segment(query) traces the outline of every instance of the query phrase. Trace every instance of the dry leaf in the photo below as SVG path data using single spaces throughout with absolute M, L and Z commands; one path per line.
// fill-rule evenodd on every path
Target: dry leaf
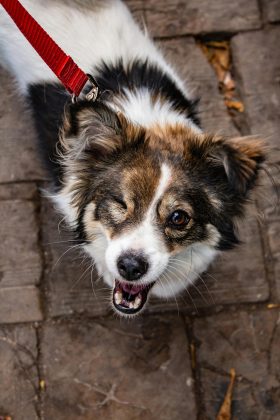
M 267 304 L 267 309 L 271 309 L 280 308 L 280 304 L 274 303 L 269 303 L 271 304 Z
M 225 77 L 223 81 L 223 83 L 225 86 L 227 91 L 231 91 L 235 89 L 235 83 L 229 71 L 227 73 L 226 71 Z
M 218 79 L 219 83 L 219 90 L 223 93 L 224 97 L 224 102 L 228 109 L 233 109 L 239 112 L 244 112 L 244 104 L 240 101 L 236 99 L 235 84 L 230 71 L 231 64 L 230 49 L 230 45 L 228 41 L 213 41 L 202 44 L 200 44 L 202 49 L 208 60 L 214 69 Z
M 192 342 L 190 345 L 191 359 L 191 364 L 193 371 L 196 367 L 196 351 L 195 346 Z
M 224 101 L 228 109 L 234 109 L 238 111 L 239 112 L 244 112 L 244 104 L 242 102 L 234 100 L 231 100 L 225 99 L 225 101 Z
M 46 384 L 44 380 L 40 380 L 39 385 L 39 387 L 41 390 L 45 390 Z
M 216 418 L 216 420 L 231 420 L 231 408 L 233 389 L 234 383 L 236 375 L 236 371 L 232 368 L 230 371 L 230 382 L 223 402 L 218 414 Z

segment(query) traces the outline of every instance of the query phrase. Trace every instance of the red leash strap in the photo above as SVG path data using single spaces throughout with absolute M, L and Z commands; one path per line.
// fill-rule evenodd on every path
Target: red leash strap
M 18 0 L 0 0 L 0 2 L 12 19 L 29 42 L 66 88 L 74 97 L 78 97 L 80 93 L 88 80 L 94 85 L 92 91 L 88 95 L 88 99 L 95 100 L 98 94 L 98 88 L 93 78 L 82 71 L 73 60 L 70 56 L 66 55 L 63 51 L 21 4 Z

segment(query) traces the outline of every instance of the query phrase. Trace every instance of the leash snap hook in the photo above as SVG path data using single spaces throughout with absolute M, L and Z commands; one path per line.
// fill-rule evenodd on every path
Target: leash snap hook
M 87 94 L 86 93 L 85 98 L 88 102 L 89 101 L 95 102 L 97 99 L 100 93 L 100 90 L 98 85 L 96 81 L 93 76 L 87 73 L 88 81 L 89 82 L 90 82 L 92 87 L 91 88 Z M 77 102 L 78 98 L 75 94 L 72 94 L 72 103 L 76 103 Z

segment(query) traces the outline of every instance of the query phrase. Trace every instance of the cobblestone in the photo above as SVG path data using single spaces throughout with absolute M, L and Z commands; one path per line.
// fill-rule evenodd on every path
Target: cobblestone
M 37 149 L 37 140 L 30 113 L 27 110 L 22 100 L 17 98 L 15 92 L 15 84 L 12 78 L 0 67 L 0 77 L 1 81 L 0 88 L 0 147 L 1 151 L 0 156 L 0 183 L 9 182 L 33 180 L 47 178 L 39 159 Z
M 233 412 L 232 419 L 260 418 L 265 420 L 276 419 L 280 409 L 279 354 L 280 326 L 279 310 L 270 310 L 264 311 L 254 311 L 250 313 L 243 312 L 235 313 L 225 313 L 202 319 L 196 320 L 194 324 L 194 332 L 197 348 L 197 362 L 201 377 L 203 400 L 206 420 L 215 418 L 223 401 L 229 380 L 229 372 L 231 368 L 235 369 L 237 377 L 235 384 L 233 398 Z
M 0 232 L 1 239 L 0 248 L 0 298 L 1 302 L 0 311 L 0 323 L 13 322 L 33 321 L 42 319 L 40 308 L 39 292 L 36 286 L 41 278 L 42 264 L 38 242 L 39 238 L 38 233 L 39 226 L 36 220 L 34 203 L 30 201 L 16 199 L 12 200 L 12 195 L 31 198 L 35 195 L 35 191 L 32 187 L 26 188 L 4 186 L 0 186 L 0 221 L 1 219 Z
M 1 327 L 0 331 L 0 417 L 9 416 L 14 420 L 38 420 L 37 409 L 37 393 L 38 383 L 36 363 L 37 356 L 36 341 L 36 334 L 34 328 L 30 325 L 25 326 Z
M 117 320 L 100 320 L 96 322 L 88 322 L 64 324 L 50 324 L 45 327 L 43 342 L 43 361 L 46 368 L 45 376 L 47 391 L 45 405 L 49 418 L 66 418 L 70 420 L 91 420 L 95 417 L 123 420 L 144 418 L 148 420 L 175 420 L 184 418 L 187 412 L 189 418 L 195 419 L 196 413 L 187 343 L 183 324 L 180 318 L 171 316 L 167 317 L 140 318 L 132 322 L 121 322 Z
M 223 0 L 200 0 L 199 2 L 195 0 L 184 1 L 176 0 L 144 0 L 145 13 L 148 29 L 152 36 L 161 37 L 169 37 L 190 34 L 199 35 L 207 33 L 229 33 L 260 28 L 261 24 L 257 0 L 237 0 L 233 2 L 227 2 L 226 7 Z

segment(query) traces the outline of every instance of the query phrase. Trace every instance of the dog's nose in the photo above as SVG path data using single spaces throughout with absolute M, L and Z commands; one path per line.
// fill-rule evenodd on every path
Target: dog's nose
M 119 272 L 123 278 L 130 281 L 137 280 L 141 277 L 147 272 L 148 268 L 148 263 L 144 256 L 140 255 L 136 255 L 132 253 L 125 253 L 119 257 L 117 263 L 117 267 Z

